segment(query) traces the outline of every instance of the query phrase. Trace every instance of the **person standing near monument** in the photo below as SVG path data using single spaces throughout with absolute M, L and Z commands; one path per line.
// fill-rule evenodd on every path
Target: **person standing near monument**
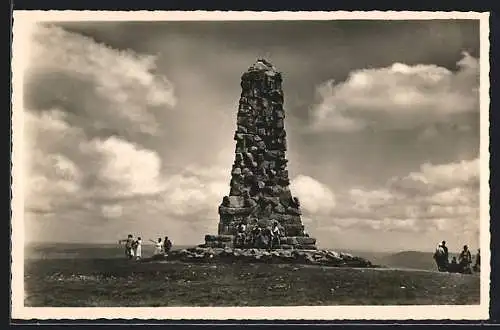
M 271 233 L 271 239 L 270 241 L 271 245 L 271 249 L 274 248 L 278 248 L 280 247 L 280 243 L 281 231 L 279 227 L 279 225 L 277 221 L 273 221 L 273 223 Z
M 258 236 L 260 232 L 260 228 L 258 222 L 259 221 L 255 218 L 254 218 L 251 225 L 250 234 L 250 243 L 252 247 L 256 247 L 258 242 Z
M 234 243 L 233 244 L 237 247 L 243 247 L 246 241 L 246 225 L 244 222 L 240 222 L 237 228 L 237 232 L 234 239 Z
M 261 227 L 257 227 L 255 236 L 254 245 L 255 248 L 266 248 L 268 243 L 266 239 L 266 236 L 263 229 Z
M 465 273 L 470 273 L 473 271 L 469 268 L 472 262 L 472 257 L 467 245 L 464 245 L 462 251 L 459 256 L 459 264 L 461 268 L 461 271 Z
M 135 259 L 138 260 L 142 258 L 142 241 L 141 237 L 138 237 L 136 241 L 135 240 L 133 248 L 134 250 Z
M 164 254 L 168 254 L 170 251 L 172 247 L 172 243 L 168 236 L 165 236 L 163 244 L 163 250 Z
M 448 264 L 449 259 L 449 255 L 448 248 L 446 245 L 446 241 L 443 240 L 441 244 L 442 247 L 444 251 L 444 255 L 443 258 L 445 262 L 445 264 Z
M 134 257 L 133 246 L 134 241 L 133 239 L 133 235 L 131 234 L 129 234 L 127 238 L 128 239 L 123 239 L 118 241 L 118 244 L 123 244 L 121 243 L 125 242 L 125 255 L 128 259 L 132 259 Z
M 459 272 L 459 269 L 458 264 L 456 258 L 457 257 L 452 257 L 452 259 L 448 267 L 448 272 L 454 273 Z
M 151 240 L 150 241 L 155 244 L 154 245 L 155 249 L 154 250 L 154 256 L 156 256 L 161 255 L 163 251 L 163 247 L 162 238 L 158 238 L 158 240 L 157 241 Z
M 438 267 L 439 272 L 440 271 L 446 271 L 448 267 L 449 259 L 448 249 L 446 245 L 446 241 L 443 240 L 440 244 L 439 243 L 434 254 L 434 258 Z

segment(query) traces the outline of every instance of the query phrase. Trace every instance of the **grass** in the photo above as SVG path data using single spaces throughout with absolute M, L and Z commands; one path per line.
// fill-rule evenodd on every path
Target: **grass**
M 288 306 L 311 305 L 394 305 L 449 304 L 479 304 L 479 276 L 431 272 L 427 271 L 383 269 L 356 269 L 298 265 L 260 264 L 190 264 L 178 262 L 150 263 L 139 263 L 121 259 L 51 259 L 27 260 L 25 264 L 25 306 L 87 307 L 190 306 Z

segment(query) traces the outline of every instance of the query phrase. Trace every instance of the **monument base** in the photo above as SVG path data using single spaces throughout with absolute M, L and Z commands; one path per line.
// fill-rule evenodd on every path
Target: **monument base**
M 280 237 L 279 244 L 275 241 L 272 245 L 262 244 L 248 236 L 246 238 L 240 239 L 235 235 L 205 235 L 205 243 L 197 246 L 203 248 L 235 248 L 250 249 L 254 248 L 261 249 L 280 249 L 287 250 L 291 249 L 310 250 L 317 250 L 315 238 L 306 236 L 296 236 Z

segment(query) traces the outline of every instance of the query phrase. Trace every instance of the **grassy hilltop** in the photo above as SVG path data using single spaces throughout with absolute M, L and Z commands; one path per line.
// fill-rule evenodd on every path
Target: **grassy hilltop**
M 336 305 L 439 304 L 479 304 L 479 276 L 442 273 L 426 270 L 337 268 L 301 265 L 269 264 L 248 264 L 244 263 L 224 264 L 168 262 L 162 263 L 139 263 L 124 260 L 122 249 L 110 246 L 102 250 L 72 245 L 72 249 L 67 247 L 62 251 L 56 247 L 37 248 L 38 252 L 28 251 L 34 257 L 25 261 L 25 305 L 31 306 L 260 306 Z M 379 259 L 398 264 L 397 268 L 407 268 L 400 264 L 405 254 L 378 254 Z M 427 253 L 422 253 L 420 266 L 427 267 L 426 260 Z

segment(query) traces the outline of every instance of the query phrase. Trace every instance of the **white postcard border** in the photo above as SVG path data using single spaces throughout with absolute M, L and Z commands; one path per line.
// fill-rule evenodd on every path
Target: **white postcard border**
M 433 19 L 467 19 L 480 20 L 480 125 L 480 247 L 483 260 L 490 260 L 489 159 L 489 13 L 469 12 L 442 12 L 378 11 L 364 12 L 360 11 L 318 12 L 283 12 L 174 11 L 14 11 L 12 58 L 13 109 L 12 114 L 12 212 L 11 291 L 13 319 L 130 319 L 191 320 L 195 319 L 214 320 L 394 320 L 484 320 L 489 318 L 490 263 L 484 261 L 481 266 L 480 305 L 456 306 L 443 305 L 423 306 L 309 306 L 287 307 L 158 307 L 138 308 L 132 307 L 106 308 L 96 307 L 74 308 L 24 307 L 24 235 L 23 148 L 13 146 L 23 146 L 23 127 L 22 73 L 26 63 L 25 58 L 29 51 L 25 36 L 29 34 L 31 24 L 44 21 L 151 21 L 168 20 L 172 21 L 269 20 L 424 20 Z

